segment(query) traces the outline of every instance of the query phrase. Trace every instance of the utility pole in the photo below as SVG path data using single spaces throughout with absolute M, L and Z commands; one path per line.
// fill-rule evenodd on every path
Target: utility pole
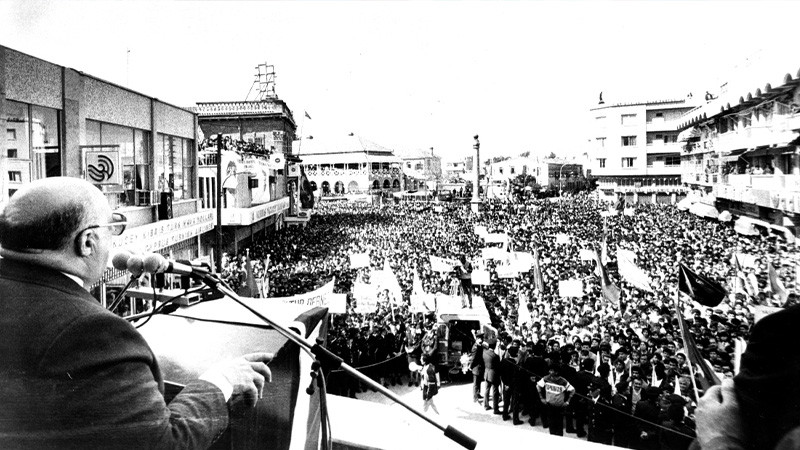
M 479 150 L 480 148 L 479 135 L 475 135 L 474 138 L 475 143 L 474 143 L 473 147 L 475 151 L 474 176 L 474 184 L 472 194 L 471 207 L 472 213 L 479 213 L 480 209 L 479 185 L 480 173 L 480 169 L 479 167 L 480 163 Z
M 222 147 L 223 145 L 222 134 L 217 134 L 216 142 L 217 152 L 217 181 L 216 186 L 217 190 L 216 195 L 217 200 L 216 205 L 217 220 L 215 261 L 216 272 L 221 274 L 223 270 L 222 265 L 222 242 L 223 238 L 222 225 L 222 202 L 223 198 L 222 189 Z

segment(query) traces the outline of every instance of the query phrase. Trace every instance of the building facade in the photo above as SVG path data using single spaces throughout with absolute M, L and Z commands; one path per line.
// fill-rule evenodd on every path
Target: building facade
M 87 179 L 103 191 L 113 209 L 127 216 L 128 227 L 123 235 L 116 238 L 115 245 L 145 252 L 155 252 L 176 258 L 193 259 L 205 253 L 200 243 L 202 235 L 210 231 L 215 223 L 213 214 L 200 208 L 197 192 L 196 116 L 192 112 L 70 68 L 56 65 L 12 49 L 0 46 L 0 124 L 3 133 L 0 139 L 0 202 L 5 201 L 19 188 L 34 180 L 55 176 L 67 176 Z M 93 291 L 98 298 L 105 300 L 109 288 L 126 282 L 126 273 L 109 269 Z
M 442 182 L 442 168 L 441 157 L 437 156 L 433 153 L 433 147 L 429 151 L 425 152 L 421 151 L 414 152 L 401 157 L 402 162 L 403 182 L 401 185 L 404 189 L 409 190 L 427 189 L 438 190 Z
M 357 135 L 351 133 L 346 136 L 306 139 L 295 142 L 293 156 L 301 160 L 300 164 L 303 168 L 316 195 L 321 198 L 340 196 L 347 194 L 387 194 L 403 190 L 402 160 L 393 151 Z
M 204 137 L 199 150 L 199 196 L 202 209 L 213 210 L 217 209 L 217 163 L 222 162 L 221 199 L 223 234 L 222 250 L 236 253 L 239 247 L 251 241 L 255 234 L 282 226 L 285 217 L 297 201 L 288 193 L 287 183 L 292 182 L 296 193 L 297 177 L 289 177 L 287 159 L 296 136 L 296 126 L 292 112 L 284 102 L 276 97 L 255 101 L 199 102 L 193 109 L 198 115 L 199 134 Z M 217 241 L 215 237 L 208 240 L 207 245 L 213 245 Z M 218 136 L 223 147 L 218 152 L 217 145 Z
M 598 188 L 605 194 L 624 194 L 630 203 L 653 202 L 667 203 L 674 202 L 686 194 L 681 179 L 681 145 L 678 140 L 678 120 L 695 106 L 692 98 L 612 104 L 600 104 L 589 110 L 593 124 L 590 150 L 591 172 L 598 180 Z
M 735 215 L 752 218 L 763 227 L 796 233 L 800 208 L 800 154 L 797 147 L 800 142 L 800 70 L 787 72 L 776 72 L 772 78 L 766 77 L 757 85 L 739 89 L 723 88 L 718 96 L 712 96 L 702 105 L 686 113 L 681 119 L 679 125 L 685 153 L 683 159 L 685 171 L 683 179 L 688 186 L 704 192 L 719 211 L 727 210 Z

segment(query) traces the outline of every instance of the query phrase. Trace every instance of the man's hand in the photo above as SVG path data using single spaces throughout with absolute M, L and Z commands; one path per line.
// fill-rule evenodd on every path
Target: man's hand
M 199 378 L 217 385 L 223 392 L 227 400 L 232 400 L 236 403 L 243 403 L 248 407 L 253 407 L 262 396 L 265 382 L 271 382 L 271 372 L 267 365 L 275 356 L 271 353 L 250 353 L 237 358 L 219 363 L 207 371 Z
M 699 401 L 698 407 L 696 411 L 697 437 L 702 449 L 725 448 L 740 448 L 742 440 L 742 428 L 737 397 L 732 379 L 724 379 L 721 385 L 712 386 Z

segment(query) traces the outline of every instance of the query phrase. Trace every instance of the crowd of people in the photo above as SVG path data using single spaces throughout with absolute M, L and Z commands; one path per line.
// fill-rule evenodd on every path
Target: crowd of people
M 405 301 L 381 303 L 375 313 L 356 314 L 354 297 L 348 295 L 348 313 L 333 315 L 328 346 L 348 363 L 388 386 L 401 382 L 419 385 L 421 356 L 436 362 L 436 331 L 434 314 L 410 313 L 408 302 L 416 272 L 426 292 L 448 294 L 459 274 L 434 272 L 429 256 L 467 260 L 472 266 L 490 270 L 491 284 L 474 287 L 474 298 L 485 303 L 498 335 L 485 340 L 476 334 L 466 371 L 472 372 L 476 386 L 472 400 L 519 425 L 526 414 L 530 425 L 542 424 L 554 434 L 573 433 L 593 441 L 633 448 L 687 448 L 693 437 L 693 413 L 704 388 L 693 377 L 678 318 L 681 313 L 703 357 L 721 380 L 735 375 L 737 341 L 746 339 L 754 320 L 754 305 L 784 306 L 769 294 L 768 263 L 773 265 L 788 291 L 794 291 L 798 253 L 774 236 L 738 236 L 730 225 L 698 217 L 667 204 L 637 204 L 631 214 L 600 214 L 609 208 L 588 194 L 554 199 L 486 202 L 480 215 L 472 214 L 464 204 L 410 204 L 379 207 L 365 204 L 337 202 L 318 205 L 308 227 L 284 229 L 249 246 L 256 278 L 267 272 L 269 298 L 310 292 L 335 278 L 334 292 L 351 294 L 355 281 L 369 281 L 370 272 L 388 264 L 397 276 Z M 482 261 L 483 239 L 475 233 L 475 225 L 485 226 L 490 233 L 507 233 L 514 251 L 537 253 L 543 288 L 538 289 L 533 269 L 514 278 L 498 278 L 494 261 Z M 706 308 L 678 294 L 678 263 L 725 286 L 730 293 L 718 307 Z M 593 260 L 581 259 L 581 250 L 594 248 L 604 242 L 607 247 L 606 271 L 621 291 L 619 303 L 604 298 Z M 618 273 L 615 257 L 617 248 L 635 252 L 637 265 L 650 277 L 650 290 L 637 289 Z M 243 254 L 226 257 L 225 279 L 238 286 L 246 281 L 245 258 Z M 583 280 L 583 296 L 561 297 L 558 281 Z M 355 397 L 364 386 L 342 380 L 332 383 L 333 392 Z M 369 253 L 371 268 L 350 269 L 350 254 Z M 737 269 L 731 261 L 734 254 L 755 255 L 755 264 Z M 737 275 L 756 282 L 756 292 L 736 288 Z

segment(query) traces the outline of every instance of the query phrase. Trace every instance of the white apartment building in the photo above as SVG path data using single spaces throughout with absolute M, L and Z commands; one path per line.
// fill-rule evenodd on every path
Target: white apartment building
M 590 169 L 593 176 L 598 177 L 598 188 L 605 194 L 624 194 L 631 203 L 650 202 L 668 203 L 674 202 L 684 195 L 686 189 L 681 184 L 681 144 L 678 138 L 678 123 L 680 118 L 697 104 L 690 96 L 684 99 L 656 100 L 629 103 L 607 104 L 601 103 L 590 109 L 592 123 L 592 142 L 590 146 Z

